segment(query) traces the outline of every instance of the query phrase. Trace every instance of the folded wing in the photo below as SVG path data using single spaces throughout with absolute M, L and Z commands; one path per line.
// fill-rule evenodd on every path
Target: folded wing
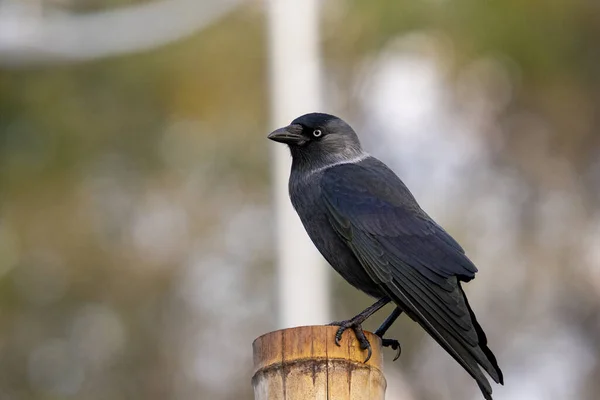
M 491 399 L 491 387 L 480 369 L 478 364 L 497 382 L 502 383 L 502 374 L 492 353 L 487 346 L 487 340 L 483 331 L 477 322 L 460 285 L 460 281 L 470 281 L 478 271 L 458 243 L 426 214 L 417 204 L 411 193 L 397 176 L 381 163 L 374 161 L 368 165 L 345 164 L 328 169 L 322 177 L 321 188 L 331 224 L 335 230 L 347 243 L 372 279 L 413 319 L 419 323 L 449 354 L 453 356 L 478 383 L 486 398 Z

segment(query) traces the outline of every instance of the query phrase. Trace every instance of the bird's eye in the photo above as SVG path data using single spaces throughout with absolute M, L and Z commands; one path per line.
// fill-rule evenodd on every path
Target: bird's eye
M 313 131 L 313 136 L 317 138 L 321 136 L 322 135 L 322 131 L 318 129 Z

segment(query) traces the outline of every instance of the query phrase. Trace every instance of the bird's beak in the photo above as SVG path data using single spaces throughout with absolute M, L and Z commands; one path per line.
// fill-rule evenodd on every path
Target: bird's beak
M 283 143 L 290 145 L 301 145 L 306 142 L 306 138 L 302 134 L 302 125 L 293 124 L 288 126 L 278 129 L 274 131 L 268 135 L 268 139 L 278 142 Z

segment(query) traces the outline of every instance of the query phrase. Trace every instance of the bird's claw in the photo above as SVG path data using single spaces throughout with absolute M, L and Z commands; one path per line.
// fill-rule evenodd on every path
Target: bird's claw
M 389 347 L 393 350 L 396 350 L 396 355 L 392 361 L 396 361 L 400 356 L 402 351 L 401 346 L 398 340 L 392 339 L 387 339 L 381 338 L 382 342 L 382 347 Z
M 361 324 L 356 321 L 352 319 L 350 320 L 337 322 L 333 322 L 328 325 L 333 326 L 339 326 L 335 336 L 335 342 L 337 346 L 341 346 L 340 342 L 343 334 L 347 329 L 352 329 L 354 332 L 361 349 L 362 350 L 367 350 L 367 356 L 363 363 L 368 362 L 372 355 L 372 349 L 370 343 L 366 337 L 362 328 Z

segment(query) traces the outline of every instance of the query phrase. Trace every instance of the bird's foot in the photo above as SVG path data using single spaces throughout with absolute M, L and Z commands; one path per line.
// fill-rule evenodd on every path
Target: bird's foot
M 400 344 L 398 340 L 392 339 L 387 339 L 381 338 L 382 343 L 382 347 L 390 347 L 391 349 L 396 351 L 396 355 L 393 360 L 394 361 L 395 361 L 400 357 L 402 349 Z
M 349 320 L 337 322 L 333 322 L 328 325 L 333 326 L 339 326 L 335 336 L 335 342 L 337 346 L 340 346 L 340 342 L 343 334 L 347 329 L 352 329 L 354 332 L 361 349 L 368 351 L 366 359 L 364 360 L 365 364 L 371 358 L 372 354 L 372 350 L 371 345 L 365 335 L 361 325 L 364 320 L 361 315 Z
M 401 315 L 402 311 L 398 306 L 386 319 L 382 324 L 374 333 L 381 338 L 383 347 L 389 347 L 392 349 L 397 351 L 396 355 L 393 360 L 394 362 L 400 357 L 401 353 L 401 346 L 398 340 L 392 339 L 384 339 L 383 335 L 384 336 L 387 331 L 400 315 Z

